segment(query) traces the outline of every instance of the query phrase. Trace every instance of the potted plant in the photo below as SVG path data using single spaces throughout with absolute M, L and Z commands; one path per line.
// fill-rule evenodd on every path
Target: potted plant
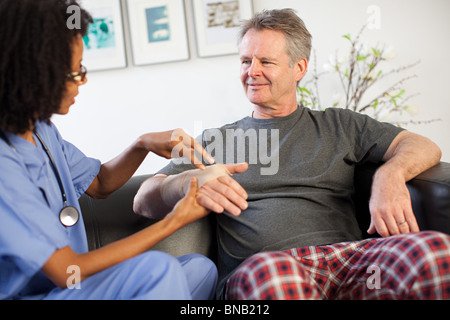
M 325 72 L 317 73 L 317 58 L 315 62 L 310 79 L 299 85 L 298 90 L 299 103 L 312 109 L 321 110 L 325 107 L 321 103 L 319 89 L 319 81 L 325 75 L 333 74 L 339 83 L 340 92 L 333 94 L 332 107 L 339 107 L 367 114 L 380 121 L 390 122 L 399 126 L 411 123 L 428 123 L 437 120 L 421 121 L 402 121 L 397 119 L 396 114 L 402 115 L 406 113 L 410 115 L 418 113 L 418 107 L 409 104 L 410 100 L 418 94 L 407 95 L 406 90 L 403 86 L 406 82 L 416 77 L 415 74 L 403 76 L 398 80 L 392 80 L 394 74 L 401 75 L 419 64 L 420 60 L 412 64 L 396 68 L 386 72 L 384 69 L 386 61 L 393 59 L 392 49 L 381 45 L 373 46 L 368 46 L 362 43 L 361 36 L 365 28 L 364 26 L 354 39 L 349 34 L 342 36 L 350 43 L 350 49 L 347 57 L 343 59 L 339 58 L 339 53 L 330 56 L 329 63 L 324 66 Z

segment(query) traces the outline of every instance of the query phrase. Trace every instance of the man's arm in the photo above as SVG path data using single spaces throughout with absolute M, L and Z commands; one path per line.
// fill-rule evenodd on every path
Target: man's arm
M 136 214 L 143 216 L 150 219 L 159 220 L 165 217 L 170 211 L 172 207 L 166 204 L 162 199 L 160 190 L 162 184 L 167 177 L 166 175 L 156 175 L 148 179 L 142 184 L 136 195 L 134 199 L 133 205 L 133 209 Z
M 149 152 L 151 152 L 168 159 L 175 157 L 180 157 L 180 153 L 184 157 L 189 159 L 196 167 L 203 169 L 206 168 L 196 156 L 194 150 L 211 164 L 214 160 L 195 139 L 186 134 L 182 129 L 176 129 L 174 130 L 157 133 L 148 133 L 141 136 L 128 148 L 109 162 L 102 164 L 100 171 L 86 192 L 90 197 L 103 199 L 106 198 L 129 180 L 144 160 Z
M 216 213 L 221 213 L 227 211 L 235 215 L 239 215 L 241 211 L 247 209 L 247 195 L 245 191 L 231 176 L 232 174 L 245 172 L 248 168 L 248 164 L 244 163 L 242 164 L 220 165 L 211 166 L 204 170 L 189 170 L 174 176 L 157 175 L 145 181 L 142 185 L 135 197 L 133 207 L 136 214 L 149 218 L 158 220 L 163 218 L 184 195 L 187 189 L 188 183 L 192 177 L 196 177 L 199 181 L 199 189 L 197 193 L 197 202 L 204 207 Z
M 406 131 L 402 131 L 393 141 L 383 158 L 384 165 L 379 168 L 375 174 L 372 187 L 372 193 L 369 206 L 372 218 L 368 233 L 371 234 L 377 232 L 384 237 L 403 233 L 418 232 L 419 228 L 412 209 L 410 194 L 406 186 L 407 182 L 423 172 L 439 163 L 442 155 L 441 151 L 438 146 L 428 139 L 419 135 Z

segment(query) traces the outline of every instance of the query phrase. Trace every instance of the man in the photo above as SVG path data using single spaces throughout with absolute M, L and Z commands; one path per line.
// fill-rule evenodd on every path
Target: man
M 428 139 L 359 114 L 341 109 L 328 109 L 323 112 L 312 111 L 297 105 L 296 86 L 306 73 L 311 46 L 311 35 L 292 9 L 262 11 L 242 26 L 240 39 L 241 79 L 246 95 L 254 107 L 253 115 L 218 129 L 206 130 L 201 137 L 205 149 L 216 158 L 216 162 L 225 164 L 208 167 L 206 171 L 192 170 L 192 166 L 172 163 L 144 184 L 135 199 L 135 212 L 153 218 L 162 217 L 185 194 L 190 176 L 198 176 L 200 188 L 197 197 L 199 203 L 216 213 L 219 248 L 218 260 L 220 277 L 217 294 L 218 298 L 235 299 L 401 299 L 450 298 L 450 280 L 439 276 L 448 273 L 450 240 L 447 235 L 431 232 L 419 233 L 405 182 L 440 162 L 441 153 L 438 147 Z M 375 174 L 370 204 L 371 222 L 369 233 L 378 232 L 383 238 L 363 240 L 355 218 L 351 199 L 355 164 L 369 162 L 386 162 Z M 369 266 L 376 266 L 381 273 L 379 290 L 371 290 L 367 284 Z

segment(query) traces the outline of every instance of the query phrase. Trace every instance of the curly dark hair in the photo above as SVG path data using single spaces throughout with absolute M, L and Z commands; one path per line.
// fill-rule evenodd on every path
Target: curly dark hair
M 21 134 L 31 129 L 36 121 L 48 121 L 53 114 L 59 110 L 67 80 L 67 74 L 71 72 L 72 58 L 71 45 L 78 34 L 84 36 L 92 19 L 89 13 L 81 8 L 76 0 L 0 0 L 0 7 L 0 130 L 7 130 L 15 134 Z M 78 6 L 80 14 L 79 28 L 69 28 L 67 20 L 73 15 L 73 11 L 67 9 L 73 5 Z

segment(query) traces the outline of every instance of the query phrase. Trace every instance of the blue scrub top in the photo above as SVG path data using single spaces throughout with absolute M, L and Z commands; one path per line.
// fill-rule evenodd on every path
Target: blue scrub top
M 38 140 L 36 146 L 15 135 L 5 132 L 8 138 L 17 150 L 15 151 L 2 139 L 0 139 L 0 299 L 9 299 L 39 297 L 55 287 L 39 270 L 56 250 L 69 246 L 76 252 L 83 253 L 89 250 L 82 216 L 74 227 L 64 227 L 59 220 L 59 213 L 63 206 L 62 195 L 48 157 Z M 99 160 L 88 158 L 77 148 L 62 138 L 54 125 L 38 122 L 36 128 L 53 157 L 62 180 L 69 204 L 80 210 L 78 199 L 88 188 L 99 172 L 101 164 Z

